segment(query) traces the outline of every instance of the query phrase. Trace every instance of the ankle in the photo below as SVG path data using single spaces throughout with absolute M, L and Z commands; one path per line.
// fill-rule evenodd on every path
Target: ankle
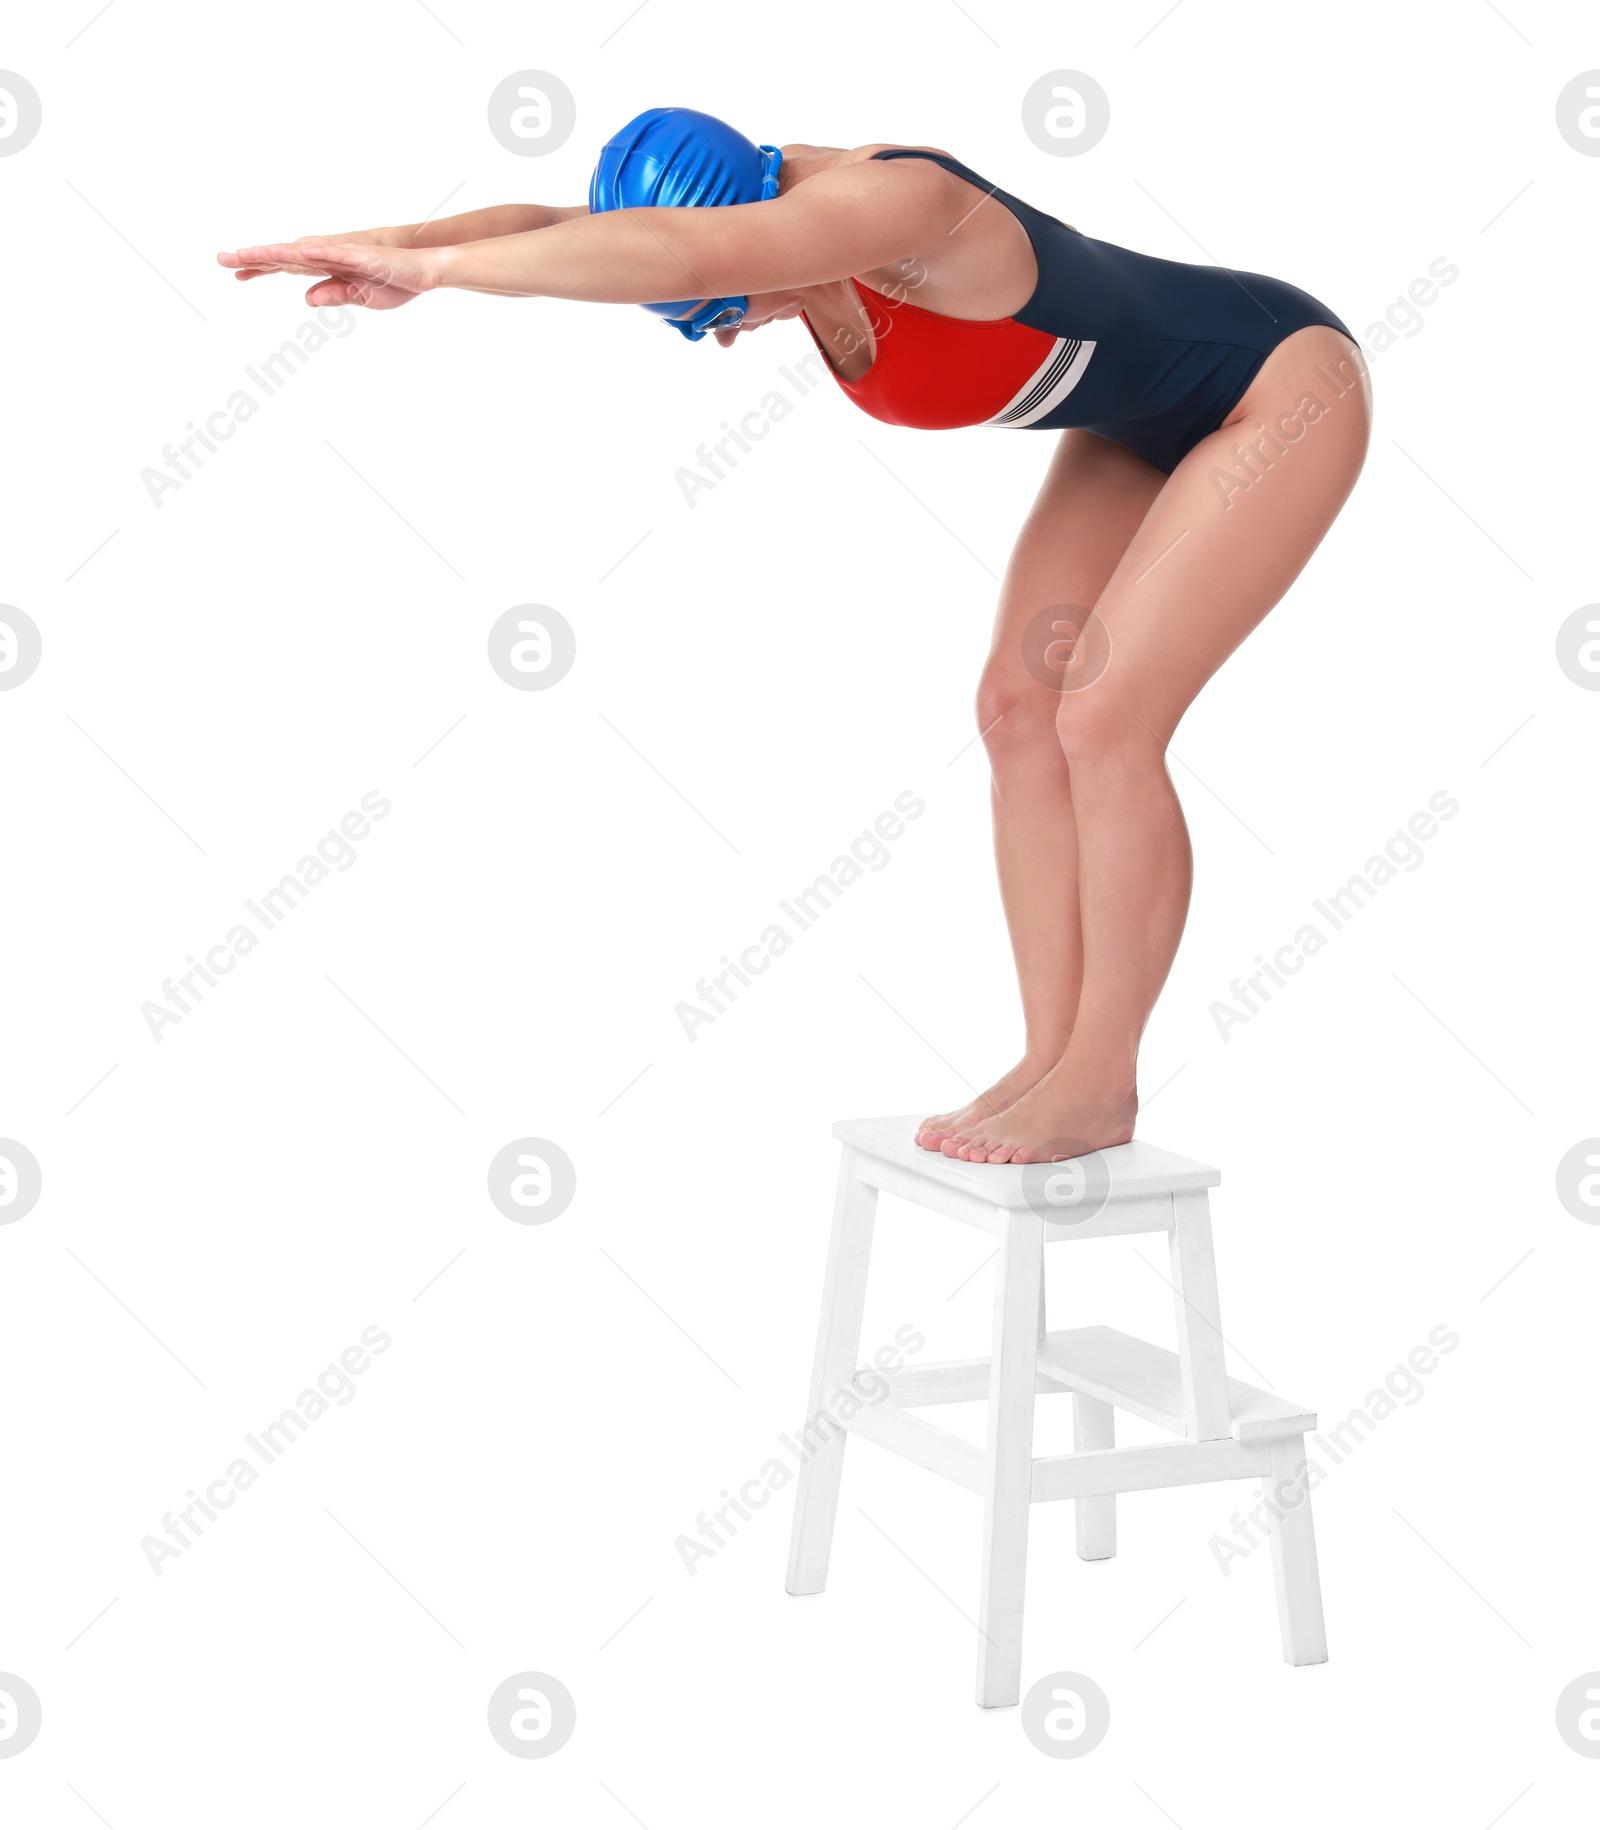
M 1096 1087 L 1117 1101 L 1136 1099 L 1137 1062 L 1118 1049 L 1097 1050 L 1081 1045 L 1068 1050 L 1062 1061 L 1062 1071 L 1075 1083 Z

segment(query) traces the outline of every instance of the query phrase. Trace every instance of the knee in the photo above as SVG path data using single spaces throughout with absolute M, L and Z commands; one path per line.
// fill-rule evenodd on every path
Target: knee
M 1070 768 L 1083 773 L 1114 767 L 1138 766 L 1150 758 L 1159 758 L 1165 746 L 1163 739 L 1126 696 L 1106 688 L 1103 679 L 1080 691 L 1060 694 L 1055 713 L 1054 733 Z
M 978 729 L 995 769 L 1003 769 L 1015 761 L 1057 749 L 1054 723 L 1056 695 L 1030 679 L 1018 680 L 1013 673 L 990 669 L 981 680 L 975 706 Z

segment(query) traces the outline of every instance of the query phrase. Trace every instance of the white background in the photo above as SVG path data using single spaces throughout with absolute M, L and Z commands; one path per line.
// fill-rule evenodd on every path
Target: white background
M 0 1662 L 44 1699 L 40 1739 L 0 1770 L 0 1811 L 20 1825 L 629 1823 L 1109 1821 L 1195 1830 L 1261 1818 L 1556 1827 L 1592 1817 L 1600 1771 L 1556 1736 L 1556 1695 L 1600 1660 L 1591 1571 L 1595 1232 L 1557 1202 L 1555 1164 L 1595 1131 L 1591 795 L 1599 701 L 1558 670 L 1555 630 L 1592 599 L 1594 192 L 1600 169 L 1557 135 L 1554 98 L 1600 51 L 1575 5 L 1051 7 L 994 0 L 834 9 L 522 8 L 480 0 L 240 7 L 83 3 L 11 10 L 0 57 L 43 96 L 43 132 L 0 171 L 7 268 L 3 598 L 41 626 L 44 664 L 0 705 L 7 839 L 0 1129 L 39 1157 L 44 1198 L 0 1237 Z M 635 310 L 440 294 L 336 337 L 184 486 L 153 507 L 139 474 L 309 317 L 293 281 L 233 282 L 214 249 L 518 200 L 581 202 L 597 144 L 642 107 L 702 107 L 773 143 L 931 142 L 1086 232 L 1152 253 L 1273 272 L 1315 292 L 1363 335 L 1439 256 L 1461 273 L 1373 363 L 1378 431 L 1356 496 L 1293 593 L 1203 695 L 1172 747 L 1199 862 L 1190 928 L 1144 1047 L 1142 1136 L 1223 1166 L 1214 1211 L 1232 1367 L 1341 1419 L 1441 1323 L 1461 1345 L 1316 1493 L 1332 1662 L 1282 1665 L 1264 1550 L 1220 1573 L 1211 1545 L 1247 1486 L 1131 1497 L 1114 1563 L 1079 1563 L 1066 1506 L 1033 1513 L 1024 1678 L 1083 1671 L 1111 1697 L 1112 1731 L 1089 1758 L 1052 1762 L 971 1698 L 979 1511 L 969 1497 L 865 1446 L 851 1449 L 827 1596 L 785 1597 L 786 1492 L 690 1578 L 673 1544 L 802 1417 L 840 1115 L 940 1110 L 1011 1063 L 1020 1043 L 970 707 L 1005 555 L 1047 464 L 1050 437 L 885 428 L 824 383 L 691 510 L 674 474 L 811 347 L 801 325 L 690 346 Z M 934 1359 L 984 1351 L 990 1287 L 978 1235 L 886 1203 L 865 1345 L 914 1325 Z M 740 1003 L 688 1042 L 673 1009 L 907 789 L 928 811 Z M 139 1010 L 371 789 L 393 808 L 337 873 L 158 1044 Z M 394 1341 L 337 1407 L 157 1578 L 139 1544 L 372 1323 Z M 1441 790 L 1461 812 L 1269 1007 L 1223 1041 L 1209 1007 Z M 1172 1302 L 1149 1241 L 1052 1255 L 1052 1326 L 1100 1320 L 1166 1340 Z M 577 1698 L 578 1732 L 552 1759 L 511 1760 L 485 1729 L 489 1692 L 523 1670 L 554 1673 Z M 514 692 L 486 664 L 489 624 L 524 602 L 556 606 L 578 631 L 578 665 L 550 692 Z M 524 1135 L 555 1139 L 577 1165 L 577 1199 L 549 1226 L 513 1226 L 486 1198 L 490 1157 Z M 577 132 L 548 158 L 515 158 L 487 130 L 490 90 L 524 68 L 555 71 L 577 97 Z M 1082 158 L 1047 156 L 1021 130 L 1023 92 L 1059 68 L 1090 72 L 1111 96 L 1112 130 Z

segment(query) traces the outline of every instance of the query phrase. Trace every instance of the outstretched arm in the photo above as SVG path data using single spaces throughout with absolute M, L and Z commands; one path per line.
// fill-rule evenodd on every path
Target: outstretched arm
M 476 240 L 535 231 L 588 214 L 588 205 L 556 206 L 533 204 L 507 204 L 427 221 L 324 236 L 298 237 L 293 247 L 385 247 L 407 249 L 437 248 Z M 279 263 L 247 265 L 220 254 L 219 261 L 234 268 L 236 278 L 247 281 L 273 271 L 288 270 Z M 345 303 L 351 300 L 330 297 L 307 301 L 317 303 Z
M 325 237 L 306 238 L 331 244 L 344 243 L 391 247 L 434 248 L 538 230 L 588 214 L 588 205 L 556 206 L 533 204 L 507 204 L 422 222 Z
M 774 201 L 716 208 L 625 209 L 585 216 L 542 232 L 441 249 L 442 284 L 467 290 L 611 303 L 638 303 L 795 289 L 840 278 L 915 254 L 948 227 L 949 188 L 939 169 L 925 166 L 918 172 L 864 161 L 820 174 Z
M 955 221 L 950 187 L 937 167 L 907 160 L 894 166 L 866 161 L 821 173 L 778 199 L 747 205 L 579 212 L 542 228 L 438 247 L 369 247 L 313 241 L 245 249 L 218 258 L 227 266 L 330 276 L 306 294 L 309 303 L 387 303 L 445 286 L 500 295 L 635 304 L 791 289 L 826 282 L 924 252 L 951 231 Z

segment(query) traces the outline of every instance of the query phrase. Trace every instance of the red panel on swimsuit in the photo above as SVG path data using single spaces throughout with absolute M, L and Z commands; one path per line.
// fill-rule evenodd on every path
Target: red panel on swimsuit
M 1023 390 L 1049 357 L 1058 340 L 1049 333 L 1007 318 L 983 321 L 961 320 L 927 311 L 907 301 L 895 301 L 854 280 L 868 313 L 876 344 L 874 364 L 860 381 L 845 381 L 829 363 L 830 373 L 856 405 L 885 423 L 924 429 L 949 429 L 979 425 L 993 419 Z M 828 356 L 808 319 L 803 320 L 826 361 Z

